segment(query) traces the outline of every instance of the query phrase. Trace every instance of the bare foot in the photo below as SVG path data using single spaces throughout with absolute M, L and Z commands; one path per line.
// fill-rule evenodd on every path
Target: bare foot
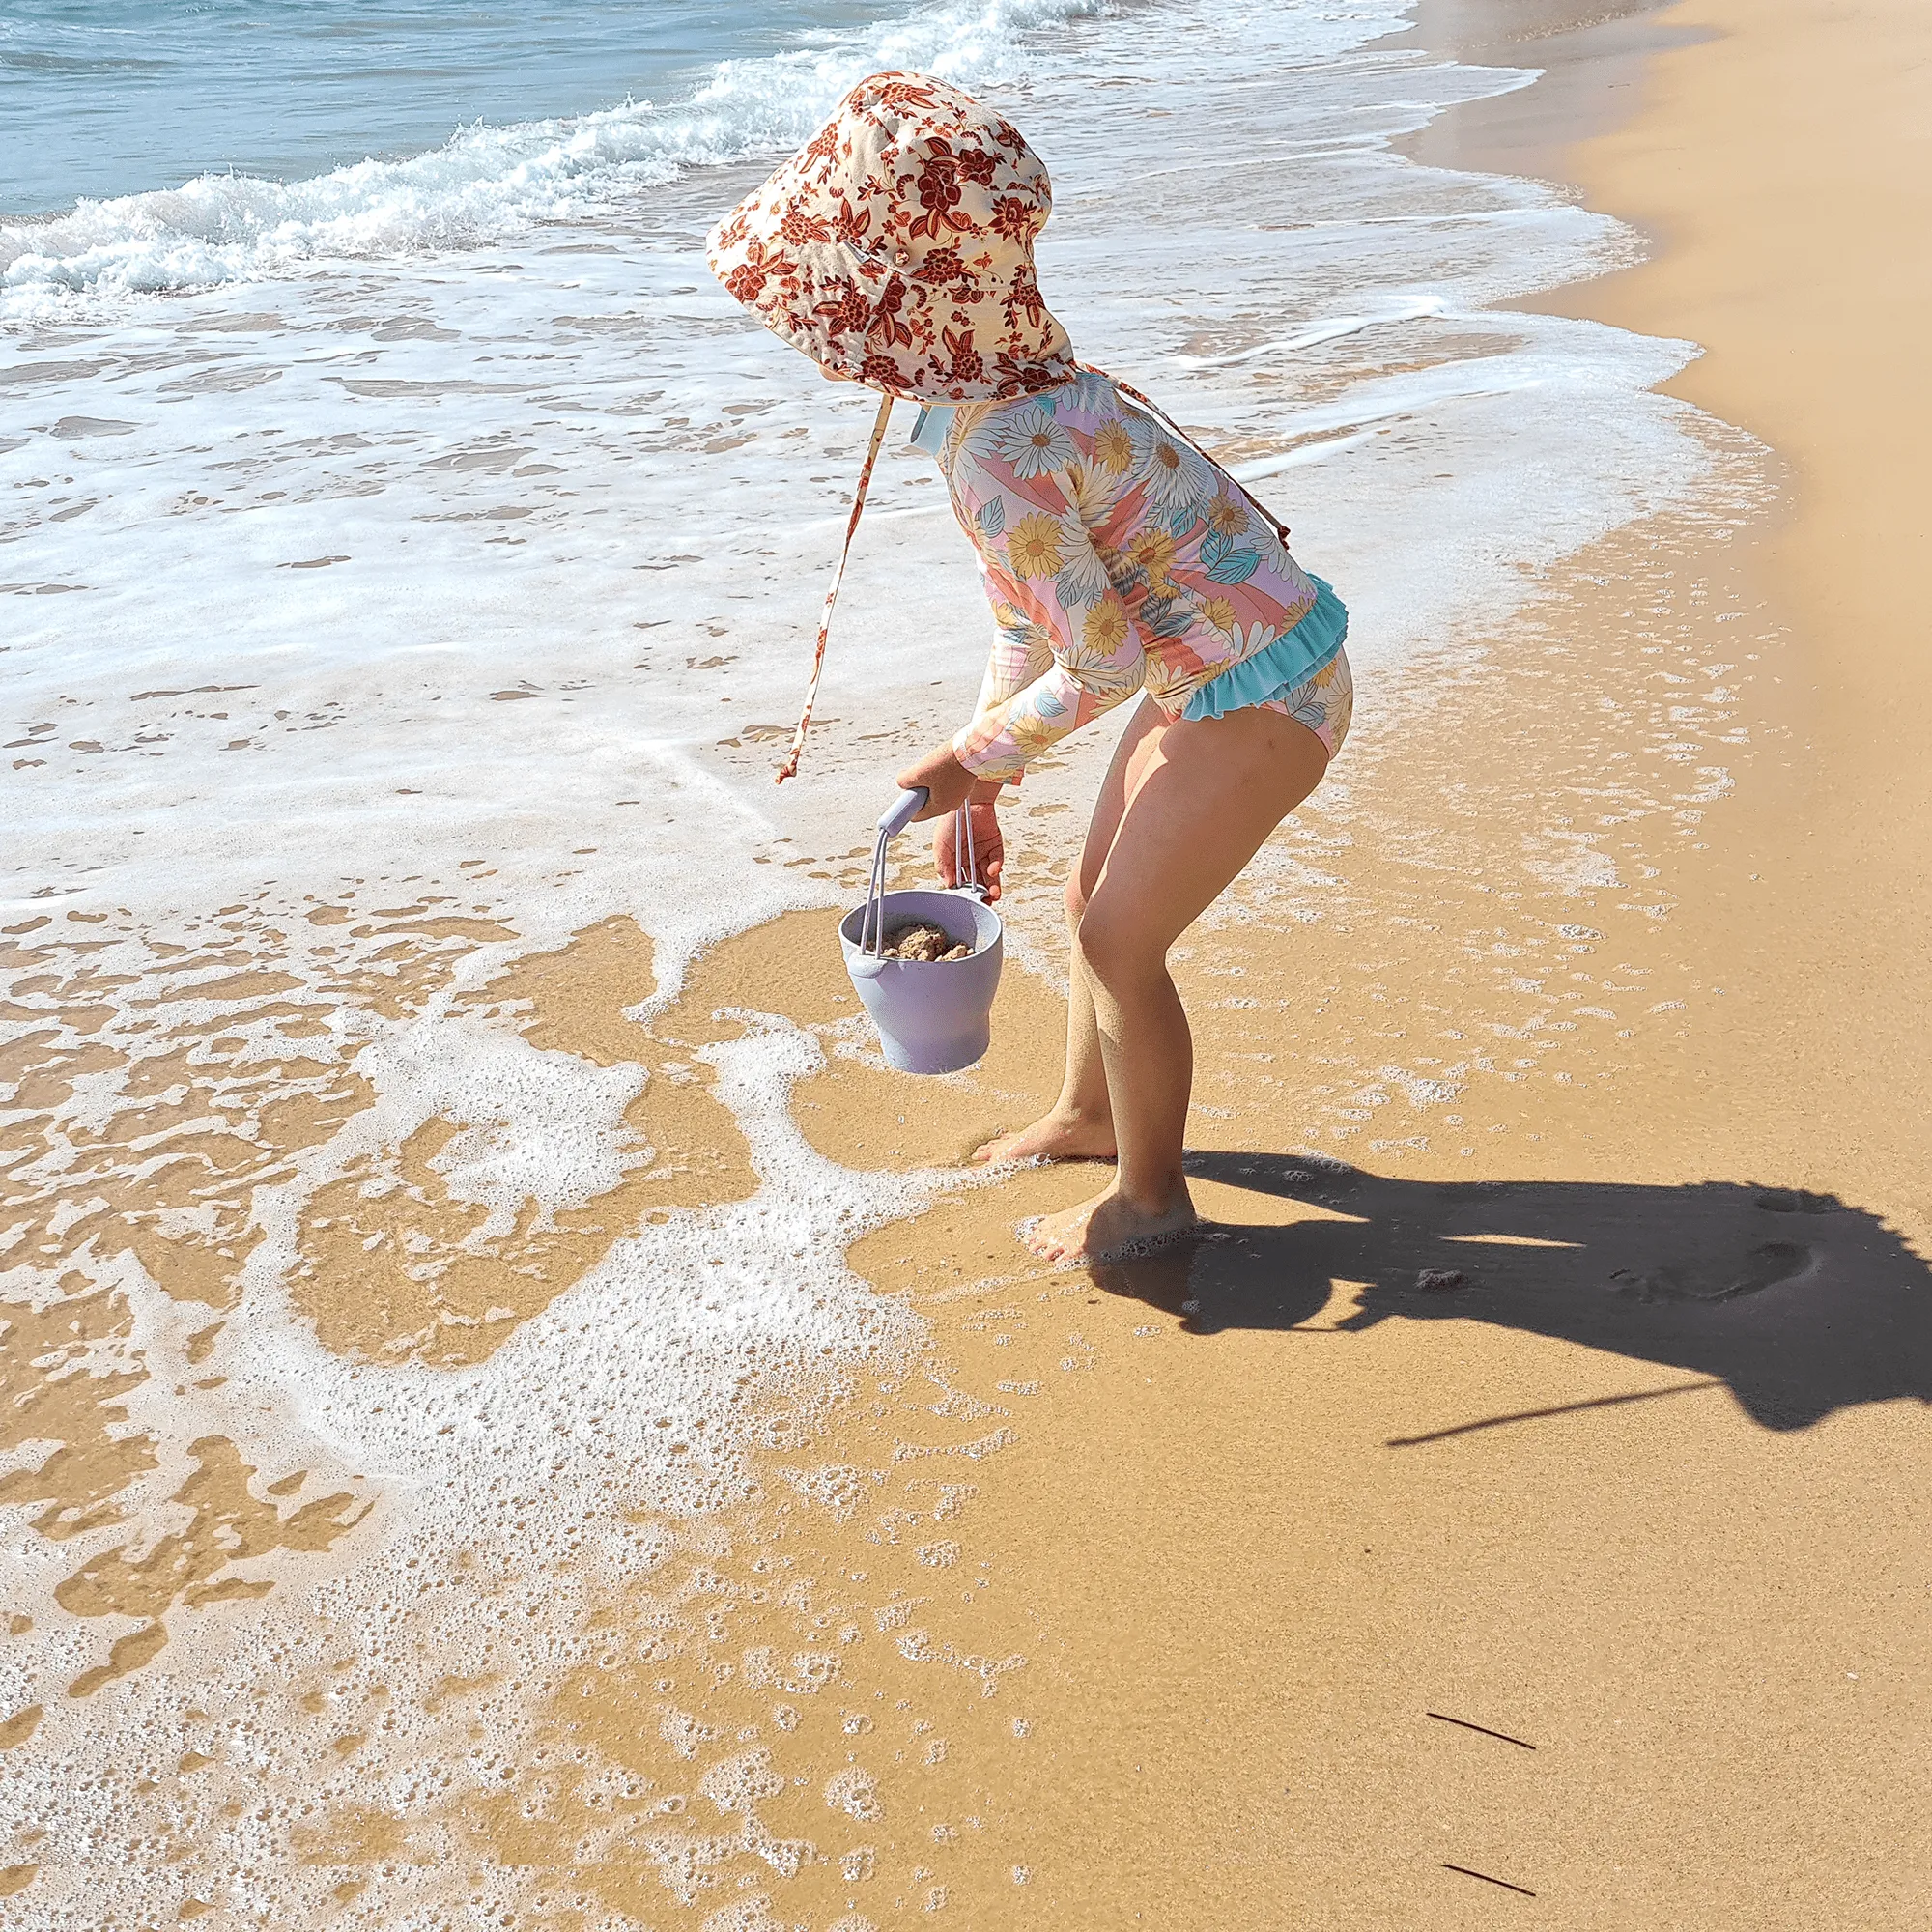
M 1048 1260 L 1067 1264 L 1100 1259 L 1157 1242 L 1195 1225 L 1199 1217 L 1184 1190 L 1174 1204 L 1158 1213 L 1141 1209 L 1111 1189 L 1069 1209 L 1022 1225 L 1021 1239 L 1033 1252 Z
M 975 1162 L 991 1164 L 1037 1159 L 1056 1160 L 1113 1159 L 1117 1151 L 1112 1122 L 1052 1112 L 1018 1131 L 997 1136 L 979 1147 L 970 1158 Z

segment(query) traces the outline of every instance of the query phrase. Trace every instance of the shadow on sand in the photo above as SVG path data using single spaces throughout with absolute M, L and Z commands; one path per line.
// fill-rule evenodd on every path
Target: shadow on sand
M 1653 1400 L 1722 1382 L 1756 1422 L 1775 1430 L 1803 1429 L 1843 1406 L 1905 1398 L 1932 1402 L 1932 1269 L 1874 1215 L 1828 1196 L 1726 1181 L 1676 1186 L 1516 1182 L 1435 1183 L 1401 1179 L 1304 1158 L 1254 1152 L 1199 1152 L 1187 1158 L 1190 1176 L 1327 1210 L 1289 1226 L 1216 1224 L 1184 1247 L 1090 1269 L 1098 1287 L 1163 1308 L 1196 1335 L 1235 1329 L 1310 1329 L 1339 1282 L 1363 1284 L 1356 1311 L 1321 1330 L 1346 1335 L 1393 1317 L 1490 1321 L 1693 1373 L 1704 1380 L 1570 1406 L 1587 1407 Z M 1474 1420 L 1397 1447 L 1563 1411 L 1552 1409 Z

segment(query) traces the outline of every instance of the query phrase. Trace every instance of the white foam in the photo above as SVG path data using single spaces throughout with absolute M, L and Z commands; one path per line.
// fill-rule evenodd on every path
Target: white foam
M 1440 298 L 1430 297 L 1397 304 L 1384 314 L 1331 318 L 1291 336 L 1267 340 L 1223 355 L 1209 356 L 1176 355 L 1173 360 L 1177 367 L 1215 369 L 1234 367 L 1264 357 L 1276 357 L 1325 344 L 1383 323 L 1410 321 L 1443 312 Z
M 190 1861 L 165 1881 L 188 1889 L 213 1872 L 230 1909 L 324 1922 L 336 1872 L 289 1864 L 291 1832 L 330 1804 L 375 1804 L 415 1821 L 419 1846 L 438 1843 L 437 1808 L 530 1751 L 534 1717 L 571 1670 L 639 1639 L 582 1628 L 597 1593 L 657 1572 L 671 1547 L 638 1512 L 700 1513 L 743 1493 L 746 1417 L 734 1414 L 732 1387 L 746 1374 L 795 1362 L 799 1403 L 824 1399 L 823 1378 L 910 1340 L 917 1323 L 845 1269 L 843 1246 L 868 1227 L 916 1210 L 961 1177 L 855 1175 L 812 1152 L 789 1119 L 787 1090 L 819 1063 L 818 1047 L 793 1027 L 751 1015 L 745 1038 L 706 1050 L 763 1183 L 753 1200 L 639 1230 L 482 1364 L 458 1371 L 347 1363 L 321 1348 L 285 1294 L 291 1245 L 303 1205 L 369 1146 L 369 1116 L 355 1116 L 262 1205 L 269 1237 L 249 1261 L 242 1304 L 191 1372 L 179 1345 L 218 1312 L 165 1296 L 128 1257 L 81 1265 L 124 1295 L 134 1319 L 128 1336 L 99 1350 L 96 1373 L 146 1371 L 130 1401 L 129 1425 L 151 1438 L 157 1466 L 124 1495 L 154 1540 L 189 1514 L 167 1506 L 205 1434 L 230 1435 L 266 1484 L 292 1467 L 312 1472 L 286 1506 L 352 1485 L 363 1520 L 325 1556 L 255 1558 L 227 1574 L 279 1584 L 267 1603 L 175 1614 L 176 1662 L 192 1653 L 192 1700 L 166 1666 L 107 1684 L 82 1705 L 59 1693 L 135 1620 L 70 1617 L 51 1597 L 59 1577 L 124 1540 L 120 1522 L 52 1545 L 9 1510 L 5 1548 L 15 1604 L 38 1627 L 11 1646 L 0 1680 L 7 1709 L 45 1705 L 29 1770 L 11 1781 L 11 1823 L 48 1833 L 25 1924 L 134 1922 L 162 1875 L 126 1848 L 176 1841 Z M 380 1684 L 388 1692 L 380 1749 L 352 1768 L 330 1747 L 343 1730 L 338 1709 Z M 333 1631 L 349 1659 L 325 1710 L 303 1703 L 303 1677 L 276 1661 L 313 1657 L 318 1630 Z M 425 1908 L 450 1896 L 448 1871 L 386 1874 L 384 1908 Z M 488 1678 L 493 1686 L 439 1714 L 430 1692 L 445 1677 Z M 186 1786 L 170 1770 L 185 1748 L 208 1749 L 212 1730 L 220 1759 Z M 747 1807 L 757 1793 L 712 1765 L 704 1788 Z M 30 1266 L 0 1277 L 8 1298 L 28 1300 L 43 1283 Z M 791 1672 L 783 1689 L 809 1696 L 817 1684 Z M 222 1815 L 238 1792 L 247 1796 L 245 1819 Z M 500 1876 L 505 1901 L 534 1881 Z M 224 1377 L 218 1398 L 185 1384 Z

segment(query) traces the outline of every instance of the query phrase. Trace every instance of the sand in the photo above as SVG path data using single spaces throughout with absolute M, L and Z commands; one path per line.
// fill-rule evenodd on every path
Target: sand
M 1338 882 L 1297 926 L 1290 891 L 1200 936 L 1181 971 L 1200 1030 L 1200 1205 L 1241 1230 L 1181 1261 L 1100 1272 L 1086 1294 L 1011 1269 L 1009 1219 L 1079 1198 L 1094 1172 L 1035 1173 L 859 1250 L 885 1290 L 998 1269 L 989 1293 L 927 1299 L 948 1376 L 1015 1436 L 979 1466 L 959 1540 L 1026 1664 L 999 1691 L 1029 1726 L 1017 1751 L 982 1718 L 979 1788 L 948 1802 L 907 1776 L 893 1795 L 924 1817 L 986 1811 L 1028 1884 L 1002 1903 L 997 1870 L 951 1879 L 968 1922 L 1456 1926 L 1521 1909 L 1576 1926 L 1912 1923 L 1932 1865 L 1914 1790 L 1928 1700 L 1919 1588 L 1932 1216 L 1924 1194 L 1926 765 L 1916 745 L 1927 673 L 1910 605 L 1924 487 L 1908 466 L 1926 403 L 1913 368 L 1925 295 L 1924 18 L 1909 7 L 1725 6 L 1603 20 L 1539 44 L 1531 13 L 1508 57 L 1562 63 L 1560 82 L 1439 123 L 1434 157 L 1563 175 L 1658 240 L 1651 265 L 1549 304 L 1706 345 L 1676 390 L 1765 441 L 1784 467 L 1780 505 L 1721 542 L 1711 529 L 1625 533 L 1570 572 L 1534 627 L 1480 666 L 1428 666 L 1384 701 L 1287 845 Z M 1329 1148 L 1368 1173 L 1331 1178 L 1297 1154 L 1323 1101 L 1375 1122 Z M 824 1094 L 827 1145 L 852 1147 L 886 1096 L 845 1075 L 846 1105 Z M 1419 1078 L 1463 1084 L 1456 1133 L 1403 1098 Z M 1021 1111 L 974 1096 L 955 1141 Z M 1562 876 L 1562 839 L 1610 860 Z M 881 1921 L 921 1903 L 916 1887 L 870 1903 Z M 1431 1293 L 1418 1280 L 1452 1260 L 1467 1286 Z M 1462 22 L 1447 9 L 1422 27 L 1448 44 Z
M 1574 1927 L 1914 1924 L 1932 1873 L 1918 1798 L 1929 1699 L 1922 1564 L 1932 1202 L 1925 1193 L 1927 691 L 1915 600 L 1926 390 L 1914 366 L 1927 297 L 1926 15 L 1902 1 L 1701 0 L 1669 12 L 1427 9 L 1424 41 L 1553 69 L 1536 89 L 1449 116 L 1425 137 L 1428 158 L 1548 173 L 1657 238 L 1650 264 L 1546 305 L 1706 345 L 1674 388 L 1770 448 L 1719 441 L 1738 473 L 1769 462 L 1781 495 L 1623 531 L 1566 567 L 1489 652 L 1446 654 L 1370 695 L 1333 778 L 1176 957 L 1199 1038 L 1191 1166 L 1208 1236 L 1129 1266 L 1048 1271 L 1016 1247 L 1012 1224 L 1093 1192 L 1104 1169 L 1032 1169 L 968 1187 L 856 1244 L 853 1266 L 930 1325 L 909 1364 L 804 1381 L 774 1406 L 757 1481 L 736 1509 L 661 1526 L 675 1559 L 596 1613 L 641 1647 L 569 1678 L 501 1798 L 444 1816 L 472 1859 L 555 1873 L 555 1897 L 522 1922 L 577 1926 L 612 1908 L 664 1928 L 895 1925 L 1463 1927 L 1517 1913 Z M 485 992 L 526 1001 L 535 1043 L 667 1072 L 641 1102 L 658 1166 L 455 1285 L 460 1321 L 423 1306 L 408 1273 L 351 1266 L 391 1208 L 345 1196 L 302 1293 L 331 1349 L 460 1363 L 536 1312 L 593 1261 L 612 1226 L 751 1186 L 703 1058 L 753 1011 L 781 1011 L 831 1044 L 853 1012 L 827 916 L 796 914 L 717 950 L 645 1026 L 636 934 L 599 928 Z M 1057 1003 L 1042 979 L 1009 967 L 981 1068 L 923 1083 L 837 1050 L 792 1098 L 811 1144 L 853 1167 L 912 1169 L 1025 1121 L 1050 1094 Z M 211 1446 L 170 1570 L 110 1563 L 73 1580 L 67 1606 L 180 1620 L 235 1539 L 350 1549 L 361 1507 L 353 1483 L 265 1505 L 231 1454 Z M 372 1800 L 308 1821 L 301 1853 L 349 1909 L 439 1841 Z M 50 1485 L 49 1534 L 125 1483 L 141 1446 L 115 1435 L 97 1391 Z M 650 1794 L 622 1831 L 547 1750 L 588 1741 Z M 393 1000 L 487 935 L 412 937 Z M 236 1263 L 218 1228 L 191 1253 L 212 1305 Z M 0 1887 L 26 1899 L 53 1879 L 22 1840 Z M 165 1636 L 135 1634 L 114 1670 L 165 1668 Z M 287 1149 L 318 1129 L 325 1094 L 272 1128 Z M 30 1755 L 36 1718 L 0 1712 L 0 1747 Z M 1013 871 L 1028 863 L 1025 805 L 1009 831 Z M 350 1756 L 376 1724 L 344 1716 Z

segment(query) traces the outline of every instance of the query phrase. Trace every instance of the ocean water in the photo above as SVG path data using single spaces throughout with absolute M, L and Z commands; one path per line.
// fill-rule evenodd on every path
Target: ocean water
M 577 0 L 571 5 L 445 5 L 437 0 L 13 0 L 0 14 L 0 214 L 50 213 L 83 197 L 109 199 L 223 172 L 293 182 L 367 159 L 399 160 L 437 147 L 464 127 L 582 115 L 624 101 L 683 100 L 713 76 L 720 63 L 769 56 L 776 43 L 824 44 L 893 11 L 889 0 L 788 0 L 788 4 L 708 6 L 690 0 Z
M 834 1168 L 797 1136 L 783 1099 L 827 1045 L 771 1018 L 710 1056 L 759 1182 L 738 1205 L 650 1218 L 480 1361 L 351 1361 L 326 1347 L 295 1292 L 328 1198 L 409 1183 L 400 1151 L 439 1120 L 458 1129 L 431 1163 L 450 1200 L 479 1213 L 472 1249 L 606 1198 L 652 1158 L 625 1111 L 661 1072 L 538 1047 L 475 994 L 515 960 L 621 914 L 649 933 L 661 1006 L 698 948 L 789 907 L 842 903 L 838 858 L 864 844 L 898 763 L 966 717 L 983 660 L 984 603 L 928 460 L 895 447 L 863 526 L 801 780 L 773 788 L 871 408 L 748 322 L 702 268 L 703 229 L 870 70 L 921 66 L 984 90 L 1024 128 L 1056 178 L 1041 282 L 1084 356 L 1147 387 L 1250 479 L 1350 605 L 1362 730 L 1407 662 L 1498 631 L 1582 545 L 1647 515 L 1695 504 L 1718 459 L 1696 413 L 1652 392 L 1694 349 L 1492 304 L 1634 259 L 1635 238 L 1541 185 L 1415 167 L 1389 146 L 1451 104 L 1534 82 L 1418 53 L 1399 0 L 809 8 L 10 5 L 0 37 L 0 696 L 7 737 L 0 924 L 28 949 L 85 939 L 84 974 L 20 964 L 7 1035 L 99 1055 L 49 1102 L 15 1097 L 9 1123 L 37 1151 L 16 1168 L 1 1293 L 26 1310 L 104 1292 L 129 1312 L 92 1371 L 128 1376 L 156 1463 L 118 1498 L 125 1515 L 163 1508 L 211 1435 L 238 1441 L 256 1469 L 355 1482 L 368 1513 L 327 1559 L 278 1551 L 251 1567 L 270 1596 L 173 1625 L 167 1661 L 71 1703 L 59 1691 L 131 1626 L 62 1608 L 61 1581 L 126 1522 L 48 1540 L 12 1508 L 3 1532 L 30 1630 L 8 1647 L 0 1694 L 47 1714 L 9 1765 L 12 1822 L 91 1878 L 27 1895 L 22 1924 L 137 1923 L 140 1846 L 184 1841 L 242 1907 L 331 1912 L 276 1830 L 375 1776 L 400 1815 L 495 1776 L 525 1711 L 591 1641 L 572 1621 L 590 1586 L 654 1560 L 621 1525 L 639 1509 L 696 1513 L 730 1494 L 741 1456 L 729 1391 L 761 1362 L 859 1365 L 909 1340 L 839 1259 L 853 1234 L 965 1182 L 941 1171 L 896 1179 Z M 228 1043 L 195 1139 L 263 1163 L 249 1188 L 191 1188 L 155 1211 L 165 1240 L 235 1256 L 226 1302 L 156 1272 L 71 1208 L 148 1181 L 157 1142 L 111 1130 L 218 1033 Z M 320 1616 L 357 1630 L 398 1713 L 374 1772 L 344 1770 L 323 1722 L 259 1687 Z M 142 1785 L 191 1680 L 257 1769 L 247 1825 Z M 421 1696 L 425 1656 L 504 1678 L 483 1751 Z M 388 998 L 399 933 L 441 923 L 454 947 L 446 981 L 421 999 Z M 1039 950 L 1058 848 L 1024 854 L 1015 940 Z M 395 1879 L 392 1924 L 430 1922 L 458 1879 L 431 1864 Z M 1037 781 L 1077 798 L 1112 735 L 1104 725 Z M 283 1158 L 271 1107 L 352 1096 Z M 477 1552 L 502 1557 L 509 1580 L 475 1586 Z

